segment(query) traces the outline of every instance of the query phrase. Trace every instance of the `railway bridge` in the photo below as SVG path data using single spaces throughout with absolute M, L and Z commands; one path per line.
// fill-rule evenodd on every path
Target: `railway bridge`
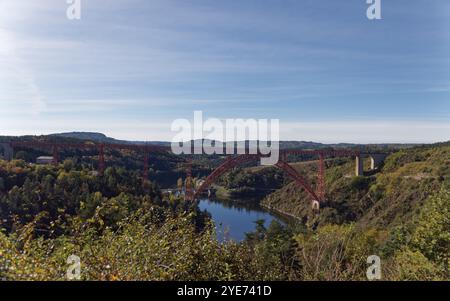
M 351 157 L 355 158 L 355 176 L 362 176 L 365 174 L 363 162 L 365 158 L 370 158 L 371 162 L 370 170 L 377 171 L 383 163 L 387 155 L 382 153 L 367 153 L 354 150 L 346 150 L 322 149 L 316 150 L 294 149 L 285 149 L 280 151 L 280 158 L 278 162 L 275 166 L 285 172 L 296 184 L 307 192 L 313 203 L 313 208 L 319 208 L 321 202 L 324 202 L 326 198 L 325 191 L 325 160 L 328 158 Z M 59 163 L 59 155 L 60 151 L 69 149 L 88 150 L 97 150 L 98 154 L 98 171 L 100 176 L 103 175 L 106 166 L 105 157 L 105 149 L 126 150 L 130 150 L 142 153 L 143 157 L 143 167 L 142 176 L 143 182 L 148 181 L 148 172 L 149 168 L 148 163 L 149 157 L 152 153 L 171 152 L 171 148 L 166 146 L 127 144 L 101 143 L 82 143 L 78 144 L 68 143 L 59 143 L 28 141 L 14 141 L 7 143 L 0 143 L 0 150 L 3 150 L 3 158 L 11 161 L 14 157 L 14 151 L 19 148 L 46 150 L 52 154 L 52 163 L 56 165 Z M 236 167 L 261 159 L 265 155 L 255 154 L 243 154 L 239 155 L 228 155 L 223 163 L 216 167 L 197 188 L 192 187 L 191 181 L 192 175 L 192 166 L 188 158 L 186 176 L 187 180 L 185 198 L 192 201 L 199 198 L 219 177 Z M 316 183 L 314 186 L 297 171 L 288 161 L 288 156 L 307 156 L 312 159 L 315 158 L 318 165 Z

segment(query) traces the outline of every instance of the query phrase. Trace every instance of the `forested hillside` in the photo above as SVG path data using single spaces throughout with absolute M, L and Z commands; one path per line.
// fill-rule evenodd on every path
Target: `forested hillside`
M 442 187 L 450 188 L 450 146 L 421 147 L 401 150 L 388 156 L 380 172 L 370 176 L 360 177 L 354 177 L 354 159 L 340 159 L 327 161 L 326 179 L 327 195 L 327 200 L 318 214 L 313 214 L 308 195 L 293 183 L 288 184 L 268 196 L 262 201 L 263 205 L 279 211 L 289 213 L 304 221 L 308 221 L 311 225 L 331 223 L 336 224 L 355 222 L 365 227 L 370 226 L 386 228 L 404 223 L 417 214 L 426 199 Z M 316 169 L 315 164 L 306 163 L 296 166 L 300 173 L 314 181 Z
M 162 195 L 157 179 L 143 184 L 138 170 L 109 166 L 101 177 L 89 165 L 68 156 L 62 163 L 56 166 L 40 166 L 20 160 L 10 162 L 0 161 L 0 278 L 10 280 L 65 280 L 68 266 L 67 259 L 70 255 L 80 256 L 82 264 L 82 280 L 366 280 L 367 256 L 375 254 L 382 258 L 384 280 L 430 280 L 449 279 L 450 214 L 449 170 L 450 147 L 444 145 L 417 148 L 399 151 L 389 156 L 380 173 L 364 178 L 352 177 L 353 162 L 346 160 L 327 160 L 327 173 L 328 201 L 317 215 L 312 212 L 307 196 L 276 170 L 248 168 L 243 173 L 237 171 L 222 178 L 222 184 L 234 188 L 264 185 L 275 190 L 263 200 L 263 204 L 298 217 L 300 222 L 286 225 L 274 221 L 267 229 L 261 221 L 256 222 L 254 231 L 242 242 L 218 241 L 209 214 L 199 211 L 197 202 L 187 202 L 175 197 Z M 315 164 L 304 162 L 294 165 L 307 177 L 313 177 Z M 122 154 L 121 161 L 131 160 L 126 154 Z M 264 175 L 255 179 L 255 173 Z

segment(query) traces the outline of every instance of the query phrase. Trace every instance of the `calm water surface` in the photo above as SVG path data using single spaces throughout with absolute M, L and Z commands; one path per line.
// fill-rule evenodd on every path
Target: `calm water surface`
M 243 206 L 233 202 L 225 202 L 205 199 L 200 201 L 199 205 L 200 209 L 208 211 L 211 215 L 215 223 L 218 239 L 222 241 L 226 239 L 231 239 L 237 241 L 245 240 L 245 233 L 251 232 L 255 230 L 255 221 L 262 219 L 265 220 L 265 225 L 267 228 L 274 219 L 283 223 L 284 223 L 280 218 L 275 216 L 258 205 L 255 204 Z

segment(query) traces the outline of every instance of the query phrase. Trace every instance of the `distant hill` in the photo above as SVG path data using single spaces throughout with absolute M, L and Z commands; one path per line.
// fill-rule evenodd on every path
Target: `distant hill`
M 65 133 L 59 133 L 47 135 L 50 137 L 57 137 L 68 138 L 93 141 L 94 142 L 120 144 L 139 144 L 160 145 L 164 145 L 168 146 L 171 143 L 162 141 L 135 141 L 121 140 L 109 137 L 102 133 L 94 132 L 69 132 Z
M 61 142 L 61 140 L 68 143 L 77 141 L 78 140 L 95 142 L 100 143 L 127 144 L 149 145 L 170 146 L 171 143 L 167 141 L 139 141 L 121 140 L 106 136 L 105 134 L 97 132 L 68 132 L 64 133 L 57 133 L 48 135 L 36 136 L 30 136 L 32 135 L 16 137 L 0 136 L 0 142 L 5 142 L 13 140 L 28 141 L 44 141 L 53 142 L 57 141 Z M 413 144 L 355 144 L 349 143 L 327 144 L 310 141 L 280 141 L 280 149 L 320 149 L 329 148 L 340 149 L 345 148 L 349 149 L 372 150 L 395 150 L 417 146 Z M 216 144 L 224 143 L 220 141 L 216 141 Z M 246 141 L 247 147 L 250 141 Z
M 95 142 L 105 143 L 128 144 L 143 144 L 160 145 L 169 146 L 171 142 L 165 141 L 153 141 L 149 142 L 141 141 L 137 141 L 121 140 L 109 137 L 102 133 L 94 132 L 69 132 L 65 133 L 59 133 L 48 135 L 48 137 L 57 137 L 75 139 L 83 140 L 87 140 Z M 355 144 L 349 144 L 345 143 L 339 144 L 324 144 L 315 142 L 299 141 L 280 141 L 280 148 L 285 149 L 293 148 L 310 149 L 316 149 L 329 147 L 338 148 L 346 148 L 358 146 Z M 224 142 L 218 141 L 214 143 L 219 144 Z M 250 144 L 247 140 L 246 145 Z
M 89 140 L 98 142 L 111 143 L 120 143 L 125 142 L 112 138 L 108 137 L 104 134 L 95 132 L 70 132 L 66 133 L 60 133 L 48 135 L 52 137 L 56 137 L 73 138 L 83 140 Z

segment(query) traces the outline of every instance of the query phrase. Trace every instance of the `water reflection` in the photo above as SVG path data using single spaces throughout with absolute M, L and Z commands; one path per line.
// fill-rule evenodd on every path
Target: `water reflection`
M 222 241 L 225 240 L 229 240 L 242 241 L 245 237 L 245 233 L 254 231 L 255 227 L 255 221 L 260 220 L 264 220 L 267 228 L 273 220 L 277 220 L 282 223 L 285 223 L 280 218 L 262 208 L 257 200 L 223 200 L 223 201 L 203 199 L 199 203 L 200 209 L 208 211 L 211 215 L 216 225 L 218 239 Z

